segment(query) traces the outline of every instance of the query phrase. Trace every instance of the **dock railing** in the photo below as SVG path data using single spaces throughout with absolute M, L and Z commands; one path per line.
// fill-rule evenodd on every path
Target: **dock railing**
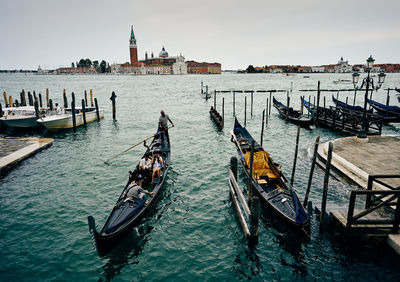
M 374 227 L 383 229 L 385 225 L 391 226 L 391 233 L 398 233 L 400 220 L 400 187 L 393 187 L 386 183 L 378 179 L 389 179 L 400 178 L 400 175 L 370 175 L 368 179 L 368 185 L 367 190 L 355 190 L 351 192 L 349 207 L 348 211 L 346 228 L 350 229 L 355 225 L 363 224 L 368 225 L 368 227 L 374 228 Z M 384 218 L 365 219 L 367 215 L 382 207 L 392 207 L 395 206 L 393 217 L 389 214 Z M 362 211 L 355 215 L 354 214 L 355 203 L 357 196 L 363 196 L 366 195 L 366 199 L 365 210 Z M 372 190 L 373 184 L 374 182 L 378 183 L 389 189 L 387 190 Z

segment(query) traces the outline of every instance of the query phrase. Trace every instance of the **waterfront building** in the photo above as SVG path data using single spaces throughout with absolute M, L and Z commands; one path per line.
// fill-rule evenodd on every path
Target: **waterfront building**
M 337 73 L 347 73 L 352 72 L 352 66 L 348 64 L 348 61 L 344 61 L 342 56 L 341 58 L 338 62 L 334 67 L 334 72 Z
M 185 57 L 181 54 L 177 56 L 170 56 L 163 45 L 158 57 L 154 57 L 153 51 L 149 57 L 146 51 L 144 60 L 138 60 L 138 55 L 137 42 L 132 25 L 129 42 L 130 56 L 130 62 L 126 64 L 111 64 L 111 72 L 115 74 L 125 73 L 123 74 L 148 75 L 152 74 L 155 75 L 166 75 L 175 74 L 175 75 L 191 73 L 196 73 L 221 74 L 221 64 L 217 63 L 198 63 L 193 61 L 185 62 Z
M 311 72 L 314 73 L 321 73 L 325 72 L 325 68 L 322 66 L 312 66 L 311 68 Z
M 95 68 L 91 67 L 73 67 L 75 68 L 69 67 L 63 67 L 65 68 L 60 68 L 56 69 L 56 74 L 93 74 L 97 72 Z

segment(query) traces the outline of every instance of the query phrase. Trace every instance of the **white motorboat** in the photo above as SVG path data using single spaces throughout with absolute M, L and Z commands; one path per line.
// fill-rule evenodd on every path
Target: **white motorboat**
M 37 121 L 35 110 L 34 106 L 25 106 L 21 107 L 13 107 L 5 108 L 3 115 L 0 120 L 5 126 L 12 128 L 34 128 L 38 126 Z M 41 109 L 40 114 L 42 115 L 46 113 L 46 109 Z
M 58 131 L 73 128 L 73 119 L 71 109 L 65 109 L 65 113 L 47 116 L 44 116 L 37 120 L 37 122 L 45 127 L 51 131 Z M 97 120 L 96 108 L 92 107 L 93 108 L 86 108 L 85 115 L 86 113 L 86 122 L 89 123 Z M 75 108 L 76 114 L 76 127 L 84 124 L 82 108 Z M 99 117 L 100 119 L 104 118 L 104 110 L 99 109 Z

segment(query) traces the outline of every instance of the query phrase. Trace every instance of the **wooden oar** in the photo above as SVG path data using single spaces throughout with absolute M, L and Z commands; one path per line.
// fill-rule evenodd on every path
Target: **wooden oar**
M 159 131 L 157 132 L 153 135 L 145 139 L 130 147 L 126 149 L 114 156 L 106 160 L 104 163 L 105 164 L 109 165 L 108 161 L 109 162 L 112 158 L 113 159 L 126 152 L 137 146 L 146 141 L 156 136 L 156 135 L 161 133 L 163 131 Z M 169 126 L 168 130 L 170 128 Z
M 243 152 L 237 139 L 236 138 L 235 134 L 234 133 L 232 129 L 231 132 L 230 132 L 234 140 L 243 156 L 243 158 L 245 154 Z

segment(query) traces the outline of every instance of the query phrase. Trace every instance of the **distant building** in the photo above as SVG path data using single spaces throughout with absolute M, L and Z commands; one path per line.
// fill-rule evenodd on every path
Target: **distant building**
M 334 66 L 334 72 L 337 73 L 345 73 L 352 72 L 352 66 L 348 64 L 348 61 L 344 61 L 342 56 L 341 58 L 338 62 L 337 65 Z
M 325 72 L 325 68 L 322 66 L 312 66 L 311 68 L 311 72 L 314 73 L 321 73 Z
M 131 29 L 131 33 L 129 41 L 130 57 L 130 64 L 111 64 L 111 73 L 121 73 L 141 75 L 151 75 L 149 74 L 162 75 L 196 73 L 221 73 L 221 65 L 217 63 L 208 64 L 208 63 L 185 62 L 185 58 L 181 54 L 178 56 L 170 56 L 163 46 L 162 50 L 161 50 L 158 57 L 154 57 L 153 52 L 149 58 L 147 51 L 145 54 L 145 59 L 141 60 L 138 60 L 137 44 L 132 25 Z M 189 70 L 189 65 L 193 66 L 194 63 L 198 65 Z
M 60 68 L 56 69 L 56 74 L 93 74 L 97 72 L 95 68 L 91 67 L 76 67 L 74 68 L 70 67 L 66 67 L 64 68 Z

